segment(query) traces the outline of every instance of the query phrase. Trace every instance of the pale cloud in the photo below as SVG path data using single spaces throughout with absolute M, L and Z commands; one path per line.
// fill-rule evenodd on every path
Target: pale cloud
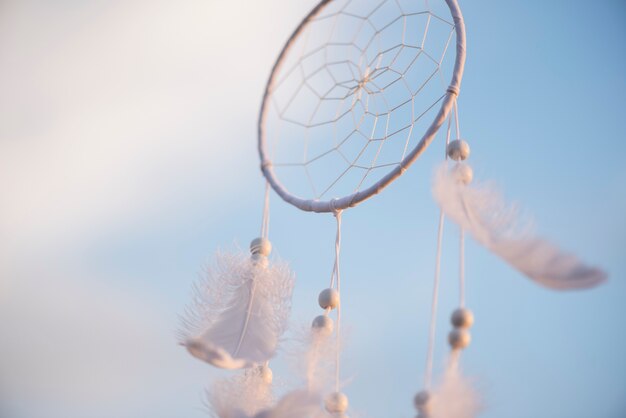
M 208 380 L 207 369 L 186 356 L 175 344 L 176 311 L 171 302 L 163 307 L 142 293 L 138 279 L 114 277 L 81 259 L 82 250 L 108 230 L 140 222 L 158 225 L 172 220 L 178 205 L 189 207 L 200 195 L 215 201 L 216 213 L 228 198 L 236 199 L 258 173 L 256 150 L 256 120 L 263 87 L 276 54 L 293 25 L 275 25 L 277 18 L 294 24 L 301 15 L 303 7 L 279 1 L 238 3 L 223 1 L 66 1 L 60 2 L 34 1 L 7 1 L 0 8 L 0 258 L 0 407 L 11 407 L 11 418 L 172 417 L 183 407 L 202 416 L 198 379 Z M 123 280 L 136 284 L 121 288 Z
M 3 92 L 0 108 L 0 231 L 10 238 L 11 247 L 28 245 L 41 238 L 66 240 L 115 223 L 144 217 L 146 209 L 202 191 L 218 199 L 257 170 L 255 147 L 255 125 L 263 84 L 286 32 L 267 27 L 275 15 L 272 5 L 252 2 L 244 6 L 222 1 L 190 1 L 178 2 L 138 0 L 110 2 L 7 2 L 0 21 L 0 88 Z
M 4 338 L 0 351 L 0 391 L 4 398 L 4 402 L 17 417 L 103 417 L 107 416 L 132 417 L 128 410 L 139 407 L 147 398 L 157 393 L 163 395 L 177 390 L 177 383 L 196 374 L 173 342 L 172 322 L 147 301 L 104 283 L 99 278 L 87 276 L 85 272 L 73 272 L 52 264 L 52 268 L 16 272 L 20 281 L 8 288 L 11 298 L 6 298 L 0 306 L 0 332 Z

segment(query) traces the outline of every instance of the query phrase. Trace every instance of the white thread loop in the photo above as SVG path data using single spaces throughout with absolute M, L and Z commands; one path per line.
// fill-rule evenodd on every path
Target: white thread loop
M 447 89 L 447 92 L 456 96 L 460 95 L 459 94 L 459 88 L 455 86 L 450 85 Z

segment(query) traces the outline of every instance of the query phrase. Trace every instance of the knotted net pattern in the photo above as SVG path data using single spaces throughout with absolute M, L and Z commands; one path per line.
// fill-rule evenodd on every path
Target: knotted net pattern
M 399 164 L 416 144 L 432 121 L 444 96 L 454 62 L 453 48 L 455 28 L 450 12 L 444 1 L 394 0 L 375 1 L 359 0 L 332 1 L 309 21 L 290 47 L 279 66 L 271 88 L 265 124 L 265 131 L 268 154 L 277 177 L 290 193 L 303 198 L 317 200 L 345 196 L 370 186 Z

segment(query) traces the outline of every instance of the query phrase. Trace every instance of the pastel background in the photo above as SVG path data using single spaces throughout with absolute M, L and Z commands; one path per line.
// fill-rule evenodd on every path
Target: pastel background
M 202 389 L 219 373 L 189 356 L 175 342 L 178 318 L 189 298 L 190 286 L 216 249 L 243 247 L 259 233 L 263 187 L 255 146 L 258 105 L 272 64 L 285 39 L 316 1 L 120 0 L 6 0 L 0 3 L 0 416 L 10 418 L 193 418 L 206 416 Z M 558 293 L 539 288 L 470 240 L 467 250 L 467 302 L 477 316 L 472 345 L 463 356 L 463 371 L 474 378 L 485 400 L 484 418 L 621 418 L 626 416 L 626 260 L 626 168 L 623 157 L 626 86 L 626 6 L 622 0 L 499 1 L 495 2 L 461 2 L 468 28 L 468 59 L 460 103 L 462 131 L 472 146 L 471 162 L 478 178 L 497 180 L 509 198 L 533 213 L 540 233 L 609 272 L 609 283 L 586 292 Z M 381 195 L 345 213 L 342 261 L 343 319 L 348 337 L 343 373 L 355 415 L 378 418 L 413 417 L 411 398 L 422 382 L 434 259 L 437 210 L 430 195 L 429 182 L 440 153 L 431 151 Z M 334 239 L 333 217 L 300 212 L 272 196 L 271 238 L 278 254 L 291 262 L 298 275 L 294 299 L 294 328 L 317 315 L 316 296 L 330 278 Z M 447 317 L 456 304 L 456 228 L 446 227 L 436 363 L 440 372 L 446 351 Z M 275 373 L 287 372 L 288 364 L 278 359 Z

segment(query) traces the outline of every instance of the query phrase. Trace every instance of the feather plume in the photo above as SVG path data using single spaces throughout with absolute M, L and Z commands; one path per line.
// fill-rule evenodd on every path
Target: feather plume
M 585 265 L 574 255 L 563 252 L 552 244 L 531 234 L 526 226 L 521 225 L 515 208 L 505 205 L 500 195 L 493 185 L 483 184 L 476 186 L 465 185 L 457 180 L 456 171 L 448 169 L 446 163 L 437 170 L 433 187 L 433 192 L 435 199 L 445 214 L 467 231 L 480 243 L 502 258 L 512 266 L 536 282 L 546 287 L 559 290 L 588 288 L 602 283 L 606 278 L 606 273 L 597 268 Z
M 435 389 L 432 396 L 432 402 L 429 417 L 436 418 L 474 418 L 482 411 L 482 402 L 479 393 L 474 387 L 472 381 L 466 377 L 462 375 L 458 365 L 458 360 L 459 352 L 456 350 L 451 353 L 445 373 L 441 382 Z
M 207 392 L 207 399 L 211 409 L 212 413 L 215 418 L 244 418 L 251 417 L 260 411 L 268 408 L 272 403 L 271 384 L 264 379 L 260 368 L 245 369 L 245 371 L 231 378 L 218 380 L 212 385 L 211 390 Z
M 310 329 L 304 338 L 304 351 L 300 356 L 299 366 L 304 368 L 304 375 L 308 388 L 312 390 L 321 390 L 331 382 L 333 381 L 334 375 L 334 364 L 336 353 L 336 344 L 332 344 L 330 334 L 320 330 Z
M 208 395 L 208 399 L 214 418 L 308 418 L 321 411 L 319 393 L 307 390 L 298 390 L 290 392 L 283 396 L 276 404 L 272 406 L 272 398 L 270 388 L 270 384 L 265 381 L 258 369 L 246 369 L 244 373 L 229 379 L 220 380 L 214 384 L 212 390 Z
M 294 277 L 286 264 L 281 262 L 268 266 L 254 260 L 244 254 L 217 253 L 215 265 L 208 268 L 206 277 L 195 289 L 195 298 L 183 321 L 183 328 L 180 334 L 182 343 L 192 355 L 219 368 L 230 369 L 247 368 L 268 361 L 275 353 L 279 339 L 285 330 L 291 306 L 291 299 Z
M 280 401 L 272 408 L 257 413 L 253 418 L 307 418 L 315 416 L 321 412 L 320 402 L 320 398 L 319 394 L 305 390 L 297 390 L 289 393 L 282 397 Z

